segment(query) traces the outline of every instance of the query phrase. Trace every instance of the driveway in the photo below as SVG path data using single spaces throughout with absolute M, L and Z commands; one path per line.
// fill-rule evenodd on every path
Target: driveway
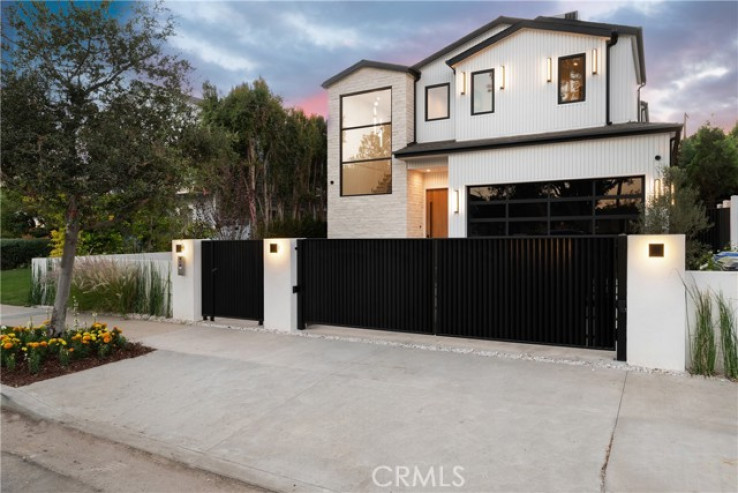
M 147 355 L 17 389 L 3 388 L 4 404 L 14 404 L 131 446 L 250 483 L 281 491 L 418 491 L 423 490 L 500 491 L 700 490 L 733 491 L 738 483 L 738 385 L 723 380 L 638 372 L 587 364 L 561 364 L 310 337 L 274 334 L 262 331 L 164 324 L 143 340 L 160 350 Z

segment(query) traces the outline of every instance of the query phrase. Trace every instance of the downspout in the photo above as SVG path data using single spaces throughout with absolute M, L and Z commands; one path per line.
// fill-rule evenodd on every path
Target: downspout
M 612 125 L 612 122 L 610 118 L 610 69 L 611 65 L 610 60 L 610 48 L 618 43 L 619 34 L 617 31 L 613 31 L 611 34 L 610 40 L 607 41 L 606 46 L 606 125 Z
M 637 120 L 638 122 L 642 122 L 641 99 L 641 90 L 646 84 L 645 80 L 638 86 L 637 93 L 637 116 L 638 116 Z

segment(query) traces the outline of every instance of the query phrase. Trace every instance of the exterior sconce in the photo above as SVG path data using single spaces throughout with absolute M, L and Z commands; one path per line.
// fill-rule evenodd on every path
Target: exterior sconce
M 461 87 L 460 94 L 465 96 L 466 92 L 467 82 L 466 72 L 462 70 L 461 75 Z
M 661 196 L 662 192 L 661 184 L 661 180 L 659 179 L 655 179 L 654 182 L 654 197 L 657 198 Z
M 270 253 L 278 253 L 278 244 L 276 243 L 270 243 L 269 247 L 270 249 Z
M 182 253 L 184 250 L 184 245 L 180 243 L 178 243 L 177 245 L 176 243 L 175 249 L 176 253 Z
M 460 213 L 459 212 L 459 191 L 458 189 L 454 189 L 453 194 L 453 212 L 456 214 Z
M 547 76 L 546 80 L 548 83 L 552 82 L 552 58 L 550 57 L 548 58 L 547 59 Z
M 594 75 L 598 74 L 598 50 L 593 48 L 592 53 L 592 74 Z
M 662 243 L 650 243 L 649 246 L 649 257 L 659 257 L 663 258 L 664 256 L 664 244 Z
M 506 86 L 506 70 L 504 65 L 502 65 L 501 68 L 501 81 L 500 90 L 504 90 Z

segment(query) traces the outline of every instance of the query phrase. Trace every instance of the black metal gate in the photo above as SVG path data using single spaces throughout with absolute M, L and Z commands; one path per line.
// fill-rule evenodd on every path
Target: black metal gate
M 730 216 L 731 208 L 707 209 L 707 215 L 710 226 L 698 235 L 698 239 L 709 247 L 714 252 L 729 248 L 730 242 L 730 231 L 731 231 Z
M 618 338 L 618 359 L 625 359 L 625 287 L 626 237 L 584 237 L 557 237 L 361 240 L 300 240 L 298 244 L 299 328 L 312 323 L 478 338 L 614 350 Z
M 215 240 L 201 242 L 202 280 L 202 316 L 212 320 L 217 317 L 248 319 L 263 321 L 264 307 L 263 240 Z

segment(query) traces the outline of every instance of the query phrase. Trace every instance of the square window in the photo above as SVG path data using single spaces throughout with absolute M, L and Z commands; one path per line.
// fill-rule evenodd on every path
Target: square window
M 490 113 L 494 112 L 494 69 L 477 72 L 472 73 L 472 115 Z
M 448 83 L 426 87 L 426 121 L 449 119 L 450 86 Z
M 558 104 L 581 102 L 585 100 L 585 74 L 586 54 L 580 54 L 564 57 L 560 57 L 558 62 L 559 92 Z

